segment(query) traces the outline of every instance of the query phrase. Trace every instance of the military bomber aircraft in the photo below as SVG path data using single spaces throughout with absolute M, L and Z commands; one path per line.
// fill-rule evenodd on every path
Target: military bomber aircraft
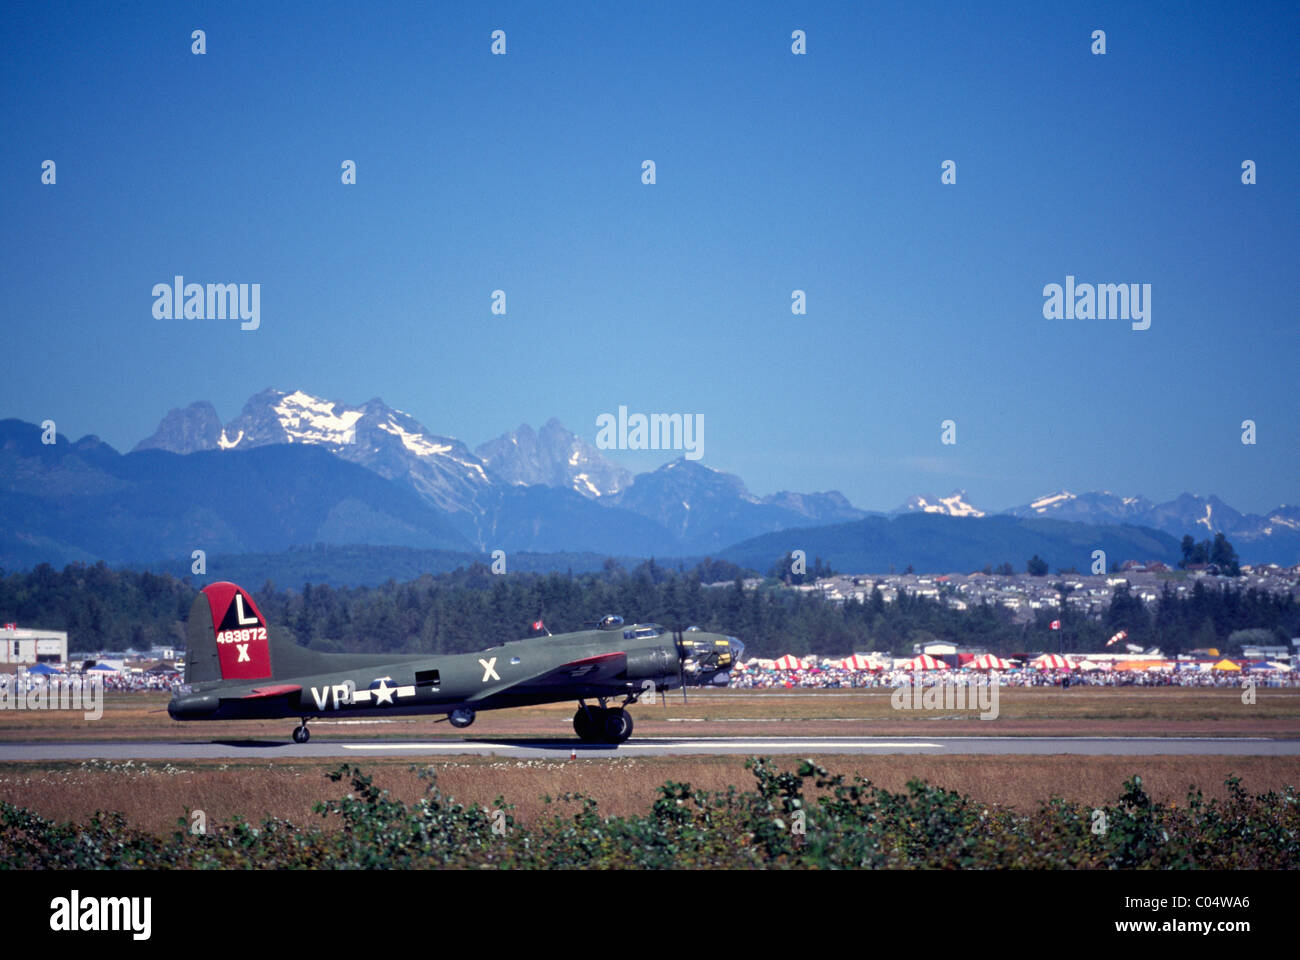
M 737 638 L 690 629 L 670 631 L 656 624 L 624 624 L 620 616 L 607 616 L 591 629 L 508 641 L 478 653 L 443 655 L 328 654 L 312 651 L 268 634 L 267 624 L 250 595 L 232 582 L 217 582 L 205 587 L 192 605 L 187 626 L 187 653 L 184 681 L 167 707 L 176 721 L 299 718 L 293 741 L 304 744 L 309 738 L 308 721 L 321 716 L 442 713 L 457 729 L 471 726 L 478 711 L 574 700 L 579 704 L 572 723 L 579 738 L 589 742 L 621 743 L 631 735 L 633 722 L 626 708 L 648 693 L 721 682 L 743 654 L 744 645 Z

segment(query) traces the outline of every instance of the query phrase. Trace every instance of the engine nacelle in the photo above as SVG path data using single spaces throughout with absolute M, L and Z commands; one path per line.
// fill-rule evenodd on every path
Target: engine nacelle
M 635 651 L 628 655 L 626 669 L 629 680 L 640 680 L 651 679 L 659 681 L 671 676 L 677 676 L 677 656 L 668 648 L 663 646 Z

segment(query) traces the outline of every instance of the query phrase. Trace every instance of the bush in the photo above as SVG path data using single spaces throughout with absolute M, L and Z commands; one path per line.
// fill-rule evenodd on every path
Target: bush
M 603 817 L 594 798 L 569 793 L 546 802 L 569 808 L 524 829 L 511 815 L 512 806 L 499 797 L 491 809 L 460 804 L 440 791 L 431 767 L 421 774 L 429 781 L 425 796 L 411 806 L 395 800 L 360 770 L 345 764 L 327 776 L 349 787 L 343 796 L 317 805 L 316 813 L 337 820 L 337 830 L 270 819 L 256 827 L 240 819 L 191 836 L 184 816 L 172 837 L 161 838 L 130 828 L 119 814 L 95 814 L 86 825 L 56 824 L 10 803 L 0 803 L 0 867 L 25 869 L 218 868 L 780 868 L 1281 869 L 1300 864 L 1300 813 L 1294 788 L 1252 797 L 1235 776 L 1227 778 L 1228 799 L 1205 801 L 1199 790 L 1189 790 L 1186 805 L 1158 805 L 1145 794 L 1140 776 L 1127 780 L 1115 804 L 1095 809 L 1053 798 L 1031 814 L 986 807 L 963 795 L 914 779 L 903 792 L 891 793 L 858 776 L 849 782 L 808 760 L 782 771 L 768 757 L 748 760 L 754 788 L 707 792 L 683 783 L 664 783 L 648 814 L 625 817 Z M 817 790 L 814 804 L 805 797 L 809 785 Z

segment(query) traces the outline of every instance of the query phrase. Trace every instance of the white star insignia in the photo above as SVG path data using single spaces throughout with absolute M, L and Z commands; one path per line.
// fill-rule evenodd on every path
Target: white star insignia
M 379 680 L 379 686 L 373 689 L 376 705 L 387 703 L 391 706 L 394 702 L 393 698 L 396 688 L 387 685 L 388 678 L 383 678 Z

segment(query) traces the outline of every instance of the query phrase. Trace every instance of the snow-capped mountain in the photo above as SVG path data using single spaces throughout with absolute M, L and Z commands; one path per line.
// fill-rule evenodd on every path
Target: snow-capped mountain
M 1300 536 L 1300 507 L 1283 505 L 1263 515 L 1243 514 L 1214 495 L 1207 497 L 1186 493 L 1166 503 L 1156 503 L 1142 496 L 1123 497 L 1107 491 L 1074 494 L 1063 490 L 1042 496 L 1027 504 L 1004 511 L 1018 517 L 1044 517 L 1089 523 L 1126 523 L 1149 527 L 1181 537 L 1190 534 L 1200 541 L 1221 532 L 1240 547 L 1244 543 L 1280 537 Z
M 1040 497 L 1022 506 L 1012 508 L 1003 512 L 1022 517 L 1049 517 L 1087 522 L 1096 521 L 1142 523 L 1139 519 L 1156 506 L 1153 502 L 1143 497 L 1124 497 L 1105 491 L 1075 494 L 1065 490 L 1060 490 Z
M 515 485 L 539 485 L 572 490 L 587 498 L 610 496 L 628 487 L 633 479 L 630 472 L 604 458 L 596 448 L 552 418 L 536 433 L 526 424 L 476 448 L 475 453 L 493 475 L 505 482 Z
M 187 558 L 198 548 L 209 556 L 277 552 L 316 544 L 398 546 L 435 550 L 470 551 L 474 545 L 456 528 L 448 514 L 432 507 L 413 491 L 313 444 L 268 444 L 244 450 L 202 450 L 182 455 L 154 448 L 123 455 L 91 435 L 71 443 L 61 436 L 52 444 L 41 443 L 41 427 L 16 420 L 0 420 L 0 555 L 6 566 L 53 562 L 141 562 Z
M 459 531 L 484 550 L 515 543 L 517 549 L 566 549 L 609 549 L 621 538 L 654 545 L 656 552 L 710 550 L 766 531 L 853 520 L 866 516 L 837 492 L 806 494 L 783 491 L 764 498 L 751 495 L 740 478 L 682 459 L 636 477 L 605 458 L 594 446 L 552 418 L 536 433 L 526 424 L 470 451 L 461 441 L 434 433 L 409 415 L 375 399 L 358 406 L 320 398 L 305 392 L 267 389 L 249 399 L 239 416 L 223 426 L 211 405 L 203 402 L 169 412 L 153 435 L 136 446 L 135 451 L 159 449 L 182 454 L 210 451 L 242 451 L 276 445 L 315 446 L 414 490 L 425 502 L 448 515 Z
M 655 552 L 706 553 L 767 532 L 849 522 L 869 516 L 836 492 L 805 494 L 784 491 L 761 498 L 749 492 L 741 478 L 682 458 L 636 476 L 608 460 L 593 445 L 552 418 L 536 432 L 526 424 L 472 450 L 459 440 L 432 432 L 413 417 L 374 398 L 359 406 L 326 399 L 305 392 L 267 389 L 249 399 L 238 417 L 223 425 L 210 403 L 202 402 L 168 412 L 153 435 L 136 446 L 135 451 L 164 450 L 183 455 L 213 451 L 240 452 L 274 446 L 317 447 L 409 489 L 446 518 L 458 533 L 480 549 L 611 549 L 622 540 L 654 545 Z M 1204 539 L 1224 531 L 1242 554 L 1290 556 L 1300 549 L 1300 507 L 1284 505 L 1264 515 L 1244 515 L 1219 499 L 1186 494 L 1164 504 L 1104 491 L 1075 494 L 1062 489 L 1003 512 L 1023 519 L 1048 518 L 1100 525 L 1129 524 Z M 989 517 L 958 489 L 944 498 L 927 494 L 910 498 L 892 513 L 973 518 Z M 52 473 L 39 481 L 58 486 L 60 477 Z
M 181 454 L 205 450 L 245 450 L 273 444 L 308 444 L 321 446 L 345 460 L 362 465 L 384 477 L 407 484 L 432 505 L 450 513 L 476 514 L 478 496 L 492 485 L 481 461 L 461 441 L 432 433 L 411 416 L 375 398 L 358 407 L 319 398 L 298 390 L 291 392 L 267 389 L 251 397 L 237 418 L 214 432 L 217 416 L 210 404 L 196 403 L 183 410 L 171 410 L 154 434 L 134 449 L 164 449 Z
M 955 490 L 948 497 L 938 498 L 929 494 L 912 496 L 893 512 L 898 513 L 924 512 L 963 517 L 985 517 L 985 512 L 976 508 L 966 501 L 966 490 Z

